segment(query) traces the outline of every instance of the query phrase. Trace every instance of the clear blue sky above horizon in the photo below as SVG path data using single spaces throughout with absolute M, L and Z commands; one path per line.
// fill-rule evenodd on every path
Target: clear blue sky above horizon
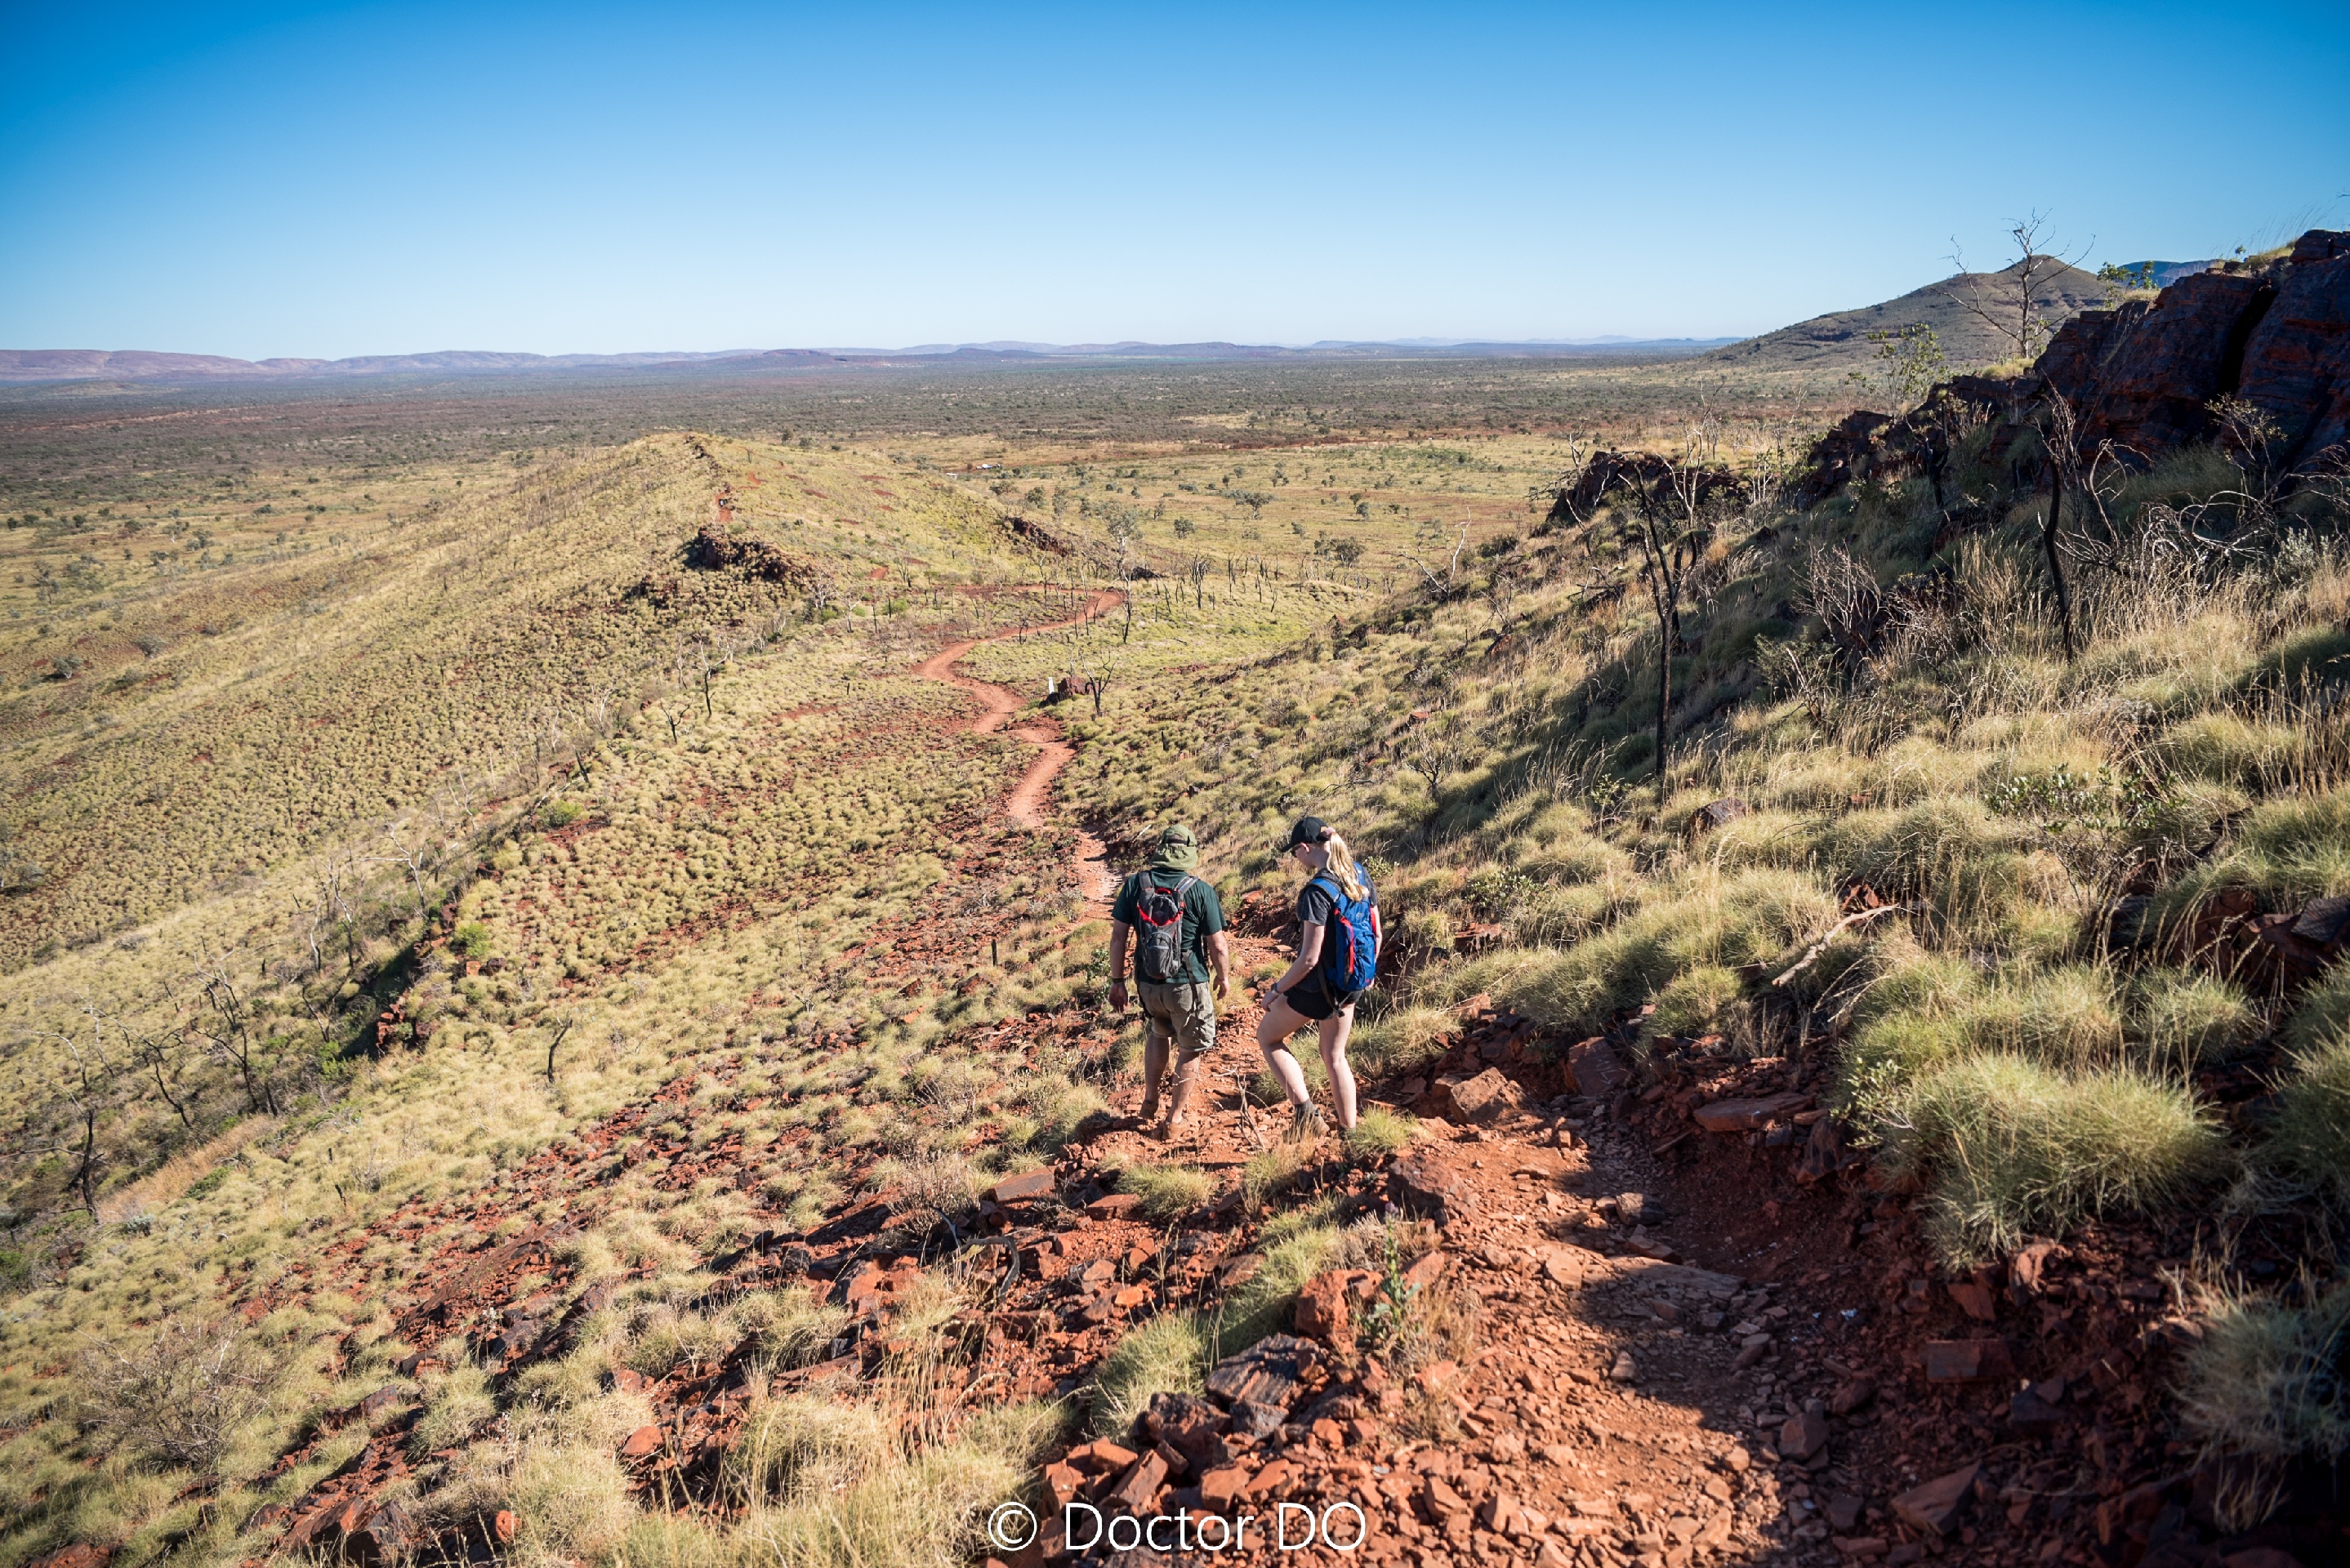
M 17 5 L 0 15 L 0 345 L 311 357 L 478 348 L 557 353 L 949 342 L 1742 335 L 1903 293 L 1946 274 L 1954 237 L 1974 267 L 2008 261 L 2007 223 L 2035 208 L 2087 263 L 2209 256 L 2350 221 L 2350 8 L 2341 5 L 1542 5 L 1045 8 L 373 5 Z

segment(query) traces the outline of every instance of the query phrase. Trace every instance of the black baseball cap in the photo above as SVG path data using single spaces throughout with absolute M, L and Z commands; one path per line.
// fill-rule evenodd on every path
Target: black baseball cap
M 1327 825 L 1318 817 L 1309 815 L 1299 818 L 1292 828 L 1284 847 L 1284 854 L 1305 844 L 1322 842 L 1329 832 Z

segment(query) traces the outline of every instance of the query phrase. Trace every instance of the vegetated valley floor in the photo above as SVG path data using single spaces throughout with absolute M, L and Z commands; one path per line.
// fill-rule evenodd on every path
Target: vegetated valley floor
M 1255 1083 L 1254 994 L 1285 961 L 1281 903 L 1262 856 L 1234 909 L 1245 990 L 1225 1022 L 1198 1132 L 1170 1148 L 1133 1126 L 1135 1026 L 1100 1009 L 1105 901 L 1145 819 L 1195 812 L 1227 841 L 1315 801 L 1302 777 L 1246 778 L 1256 815 L 1222 798 L 1313 717 L 1256 695 L 1195 753 L 1166 705 L 1254 670 L 1326 667 L 1370 633 L 1410 644 L 1440 613 L 1388 596 L 1455 549 L 1519 559 L 1528 496 L 1565 456 L 1553 431 L 1382 413 L 1379 431 L 1247 386 L 1184 408 L 1233 440 L 1161 420 L 1121 430 L 1115 452 L 1056 430 L 1000 457 L 987 421 L 884 451 L 782 432 L 383 443 L 330 450 L 276 409 L 197 429 L 179 463 L 141 470 L 128 440 L 76 456 L 51 410 L 9 478 L 5 913 L 9 1315 L 0 1329 L 0 1563 L 501 1556 L 520 1562 L 923 1562 L 1045 1556 L 1057 1505 L 1363 1514 L 1362 1558 L 1402 1563 L 2111 1562 L 2174 1532 L 2184 1450 L 2158 1409 L 2194 1230 L 2087 1227 L 1968 1278 L 1934 1264 L 1905 1200 L 1835 1139 L 1825 1047 L 1806 1029 L 1776 1055 L 1663 1051 L 1628 1082 L 1637 1016 L 1582 1039 L 1471 996 L 1414 1012 L 1424 1049 L 1365 1089 L 1382 1112 L 1350 1141 L 1285 1151 Z M 1195 776 L 1137 813 L 1109 766 L 1144 753 Z M 990 1544 L 981 1522 L 1015 1495 L 1048 1518 L 1026 1548 Z M 2307 1519 L 2231 1551 L 2339 1552 Z M 1502 597 L 1457 659 L 1505 669 Z M 693 562 L 687 542 L 728 528 L 758 550 Z M 1099 685 L 1041 711 L 1045 677 Z

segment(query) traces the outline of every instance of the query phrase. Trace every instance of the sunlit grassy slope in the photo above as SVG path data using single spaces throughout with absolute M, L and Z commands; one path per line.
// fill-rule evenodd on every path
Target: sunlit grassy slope
M 1872 485 L 1807 514 L 1721 517 L 1684 618 L 1672 750 L 1659 782 L 1653 742 L 1656 623 L 1607 528 L 1546 527 L 1488 543 L 1454 592 L 1408 594 L 1329 627 L 1279 656 L 1141 697 L 1151 722 L 1087 724 L 1071 790 L 1120 828 L 1180 809 L 1201 827 L 1232 888 L 1287 883 L 1273 849 L 1286 821 L 1309 809 L 1340 826 L 1373 865 L 1412 972 L 1362 1037 L 1375 1064 L 1404 1065 L 1436 1035 L 1424 1012 L 1481 992 L 1574 1035 L 1653 1007 L 1642 1036 L 1773 1054 L 1825 1028 L 1837 1047 L 1837 1103 L 1927 1181 L 1939 1236 L 1957 1262 L 2077 1220 L 2218 1189 L 2245 1158 L 2271 1174 L 2312 1167 L 2308 1150 L 2227 1142 L 2195 1075 L 2310 1036 L 2283 1070 L 2288 1106 L 2324 1095 L 2341 1021 L 2315 1024 L 2234 970 L 2234 947 L 2189 952 L 2192 915 L 2230 887 L 2274 910 L 2350 889 L 2342 847 L 2350 752 L 2339 695 L 2350 673 L 2339 513 L 2317 493 L 2258 527 L 2267 548 L 2192 570 L 2159 543 L 2154 503 L 2211 493 L 2234 481 L 2224 461 L 2196 452 L 2131 485 L 2116 505 L 2132 554 L 2075 586 L 2083 648 L 2065 658 L 2034 545 L 2033 498 L 2014 498 L 2013 527 L 1965 537 L 1944 557 L 1952 577 L 1894 606 L 1874 648 L 1839 663 L 1813 612 L 1839 580 L 1887 585 L 1923 566 L 1939 521 L 1921 482 Z M 1783 990 L 1768 983 L 1839 922 L 1859 888 L 1905 909 L 1848 929 Z M 1697 832 L 1698 808 L 1728 796 L 1751 808 L 1715 831 Z M 1987 472 L 1956 483 L 2007 506 Z

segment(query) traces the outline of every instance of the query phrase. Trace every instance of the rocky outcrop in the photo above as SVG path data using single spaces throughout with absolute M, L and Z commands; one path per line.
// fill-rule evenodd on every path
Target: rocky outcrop
M 706 524 L 683 548 L 683 563 L 689 568 L 701 571 L 736 570 L 757 579 L 803 587 L 814 582 L 819 574 L 814 564 L 755 537 L 733 537 Z
M 2350 233 L 2311 231 L 2281 257 L 2225 264 L 2180 278 L 2151 300 L 2080 313 L 2063 325 L 2029 375 L 2008 381 L 1964 375 L 1937 387 L 1918 409 L 1900 417 L 1863 410 L 1847 417 L 1817 442 L 1789 495 L 1808 506 L 1864 474 L 1927 472 L 1965 427 L 1989 419 L 2002 426 L 1988 454 L 1997 462 L 2022 431 L 2034 407 L 2054 393 L 2071 406 L 2084 452 L 2108 442 L 2120 460 L 2140 467 L 2220 433 L 2213 401 L 2233 396 L 2260 410 L 2281 431 L 2265 456 L 2274 473 L 2304 470 L 2325 450 L 2350 441 Z
M 1555 491 L 1548 517 L 1552 523 L 1585 520 L 1611 493 L 1629 488 L 1662 486 L 1671 476 L 1675 466 L 1669 459 L 1651 453 L 1603 451 L 1595 454 L 1580 472 Z M 1727 469 L 1701 469 L 1697 475 L 1697 498 L 1700 505 L 1721 493 L 1734 497 L 1743 494 L 1744 480 Z

